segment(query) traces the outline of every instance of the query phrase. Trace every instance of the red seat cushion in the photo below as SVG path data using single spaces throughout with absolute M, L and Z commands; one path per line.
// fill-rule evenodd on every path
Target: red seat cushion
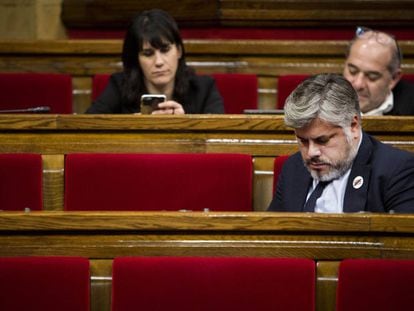
M 42 157 L 38 154 L 0 154 L 0 210 L 18 210 L 22 211 L 26 208 L 33 210 L 41 210 L 43 206 L 42 193 Z
M 394 310 L 392 311 L 412 310 L 414 305 L 413 299 L 414 287 L 414 260 L 367 259 L 348 259 L 341 262 L 338 275 L 337 300 L 337 311 L 364 311 L 368 310 L 385 311 Z
M 42 73 L 0 73 L 0 110 L 23 109 L 47 106 L 50 108 L 50 113 L 61 114 L 68 114 L 73 112 L 72 103 L 72 80 L 70 75 L 66 74 Z
M 252 160 L 250 155 L 234 154 L 70 154 L 66 156 L 65 171 L 65 210 L 203 210 L 248 211 L 252 210 Z
M 88 311 L 90 302 L 89 277 L 89 260 L 85 258 L 73 257 L 10 257 L 6 258 L 0 258 L 0 310 L 15 311 L 27 310 L 36 311 Z
M 296 311 L 313 311 L 315 302 L 315 263 L 309 259 L 252 258 L 210 257 L 124 257 L 115 259 L 113 263 L 112 311 L 153 310 L 208 311 L 215 310 L 262 311 L 273 310 Z

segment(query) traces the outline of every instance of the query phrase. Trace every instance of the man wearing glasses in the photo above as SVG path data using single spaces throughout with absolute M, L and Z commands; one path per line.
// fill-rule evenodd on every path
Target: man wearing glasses
M 355 38 L 351 41 L 347 51 L 345 65 L 343 75 L 352 85 L 358 94 L 362 115 L 414 115 L 414 85 L 402 80 L 401 63 L 402 56 L 397 41 L 390 35 L 386 33 L 358 26 Z

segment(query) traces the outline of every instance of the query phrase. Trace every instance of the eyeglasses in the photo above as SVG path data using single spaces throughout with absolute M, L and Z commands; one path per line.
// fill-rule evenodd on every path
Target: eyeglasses
M 394 44 L 396 48 L 399 61 L 401 61 L 402 57 L 402 55 L 398 44 L 396 38 L 392 35 L 388 33 L 371 29 L 366 27 L 361 26 L 357 26 L 355 34 L 357 38 L 368 39 L 374 37 L 377 42 L 383 45 L 387 45 Z
M 386 45 L 392 42 L 395 42 L 395 37 L 390 34 L 383 32 L 371 29 L 366 27 L 358 26 L 355 33 L 358 38 L 362 38 L 367 39 L 372 37 L 376 37 L 375 38 L 378 43 Z

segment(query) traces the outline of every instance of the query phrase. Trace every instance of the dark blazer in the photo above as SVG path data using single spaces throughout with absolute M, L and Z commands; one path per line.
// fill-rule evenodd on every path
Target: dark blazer
M 392 210 L 398 213 L 414 213 L 414 154 L 409 152 L 397 149 L 380 142 L 363 132 L 363 139 L 356 157 L 352 166 L 345 193 L 343 208 L 343 212 L 388 212 Z M 274 197 L 268 209 L 270 211 L 302 212 L 312 177 L 304 165 L 299 151 L 287 159 L 280 174 Z M 358 176 L 363 177 L 364 182 L 361 188 L 355 190 L 352 185 L 353 179 Z
M 414 115 L 414 84 L 403 80 L 400 80 L 394 88 L 392 92 L 394 96 L 394 108 L 385 115 Z
M 222 98 L 217 89 L 213 78 L 205 75 L 199 76 L 195 75 L 190 77 L 189 84 L 189 89 L 183 101 L 179 103 L 183 105 L 184 110 L 186 114 L 206 114 L 210 113 L 219 114 L 224 113 L 224 106 Z M 124 73 L 120 72 L 111 75 L 108 85 L 103 92 L 92 105 L 87 109 L 86 113 L 95 114 L 123 114 L 140 112 L 140 106 L 138 102 L 133 108 L 121 97 L 121 90 L 124 77 Z

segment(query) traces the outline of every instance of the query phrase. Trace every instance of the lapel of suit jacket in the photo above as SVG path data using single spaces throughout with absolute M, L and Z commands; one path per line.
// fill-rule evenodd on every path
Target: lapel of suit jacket
M 372 143 L 366 133 L 362 131 L 362 142 L 352 166 L 345 193 L 343 209 L 344 212 L 356 212 L 365 211 L 368 189 L 369 182 L 371 173 L 371 167 L 370 160 L 373 148 Z M 357 182 L 361 183 L 362 178 L 362 185 L 356 185 Z
M 294 176 L 297 181 L 296 186 L 294 192 L 295 192 L 293 196 L 288 199 L 292 203 L 288 204 L 293 207 L 295 212 L 303 212 L 304 205 L 306 201 L 307 193 L 308 195 L 309 188 L 313 180 L 309 172 L 303 164 L 301 162 L 302 168 L 300 171 L 300 176 Z

